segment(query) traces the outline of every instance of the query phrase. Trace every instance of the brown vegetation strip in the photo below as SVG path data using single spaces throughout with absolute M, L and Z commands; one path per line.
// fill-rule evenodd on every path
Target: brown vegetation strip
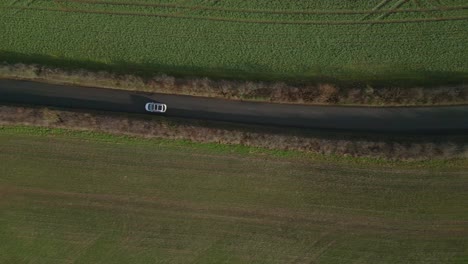
M 0 7 L 0 9 L 29 10 L 53 12 L 78 13 L 87 14 L 115 15 L 124 16 L 138 16 L 151 17 L 174 18 L 184 19 L 217 21 L 224 22 L 243 23 L 266 24 L 282 24 L 305 25 L 345 25 L 368 24 L 387 24 L 410 23 L 440 22 L 443 21 L 468 20 L 468 16 L 450 17 L 439 17 L 429 18 L 389 20 L 374 20 L 342 21 L 296 21 L 274 20 L 239 19 L 216 17 L 208 17 L 192 16 L 177 14 L 164 14 L 160 13 L 148 14 L 137 12 L 112 12 L 92 10 L 74 9 L 58 9 L 50 8 L 28 7 L 11 7 Z
M 357 157 L 366 157 L 381 158 L 393 160 L 410 160 L 468 158 L 468 136 L 391 136 L 367 134 L 329 133 L 320 133 L 309 130 L 248 125 L 236 125 L 228 123 L 175 118 L 166 118 L 157 116 L 130 114 L 103 113 L 90 111 L 76 111 L 54 110 L 43 108 L 32 108 L 9 106 L 0 106 L 0 125 L 22 124 L 38 126 L 79 129 L 92 130 L 115 134 L 172 139 L 184 139 L 196 142 L 201 142 L 227 144 L 233 144 L 272 149 L 295 150 L 330 155 L 341 155 Z
M 106 72 L 92 72 L 84 70 L 69 71 L 37 65 L 13 64 L 0 64 L 0 78 L 35 80 L 44 81 L 60 84 L 79 85 L 86 86 L 158 93 L 200 96 L 238 100 L 265 101 L 279 103 L 292 103 L 318 105 L 414 105 L 462 105 L 468 103 L 468 85 L 441 87 L 412 87 L 408 88 L 396 87 L 381 87 L 377 88 L 366 85 L 356 85 L 351 87 L 335 85 L 329 83 L 307 84 L 290 84 L 282 82 L 264 82 L 221 80 L 213 80 L 206 78 L 177 78 L 165 75 L 161 75 L 145 78 L 132 75 L 119 75 Z
M 307 14 L 330 15 L 365 14 L 390 13 L 418 13 L 425 12 L 448 11 L 454 11 L 468 9 L 468 6 L 442 6 L 431 8 L 416 8 L 418 9 L 411 8 L 394 10 L 396 9 L 384 10 L 375 9 L 373 10 L 310 10 L 279 10 L 257 9 L 249 9 L 227 8 L 220 7 L 200 6 L 199 5 L 195 6 L 176 4 L 162 4 L 154 3 L 132 2 L 117 2 L 109 1 L 87 0 L 59 0 L 56 2 L 70 2 L 90 4 L 107 5 L 139 6 L 144 7 L 155 7 L 174 8 L 198 10 L 217 11 L 233 12 L 252 13 L 279 14 Z

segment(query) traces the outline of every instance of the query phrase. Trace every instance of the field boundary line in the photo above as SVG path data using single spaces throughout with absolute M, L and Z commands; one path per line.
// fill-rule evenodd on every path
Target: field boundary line
M 92 10 L 72 9 L 67 10 L 61 9 L 49 8 L 27 7 L 0 7 L 0 9 L 32 10 L 40 11 L 57 12 L 73 13 L 94 14 L 124 16 L 132 16 L 172 18 L 213 21 L 226 22 L 241 23 L 264 24 L 303 25 L 348 25 L 371 24 L 390 24 L 435 22 L 461 20 L 468 20 L 468 16 L 450 17 L 441 17 L 427 18 L 411 19 L 389 20 L 362 20 L 354 21 L 350 20 L 346 21 L 304 21 L 266 20 L 244 19 L 235 19 L 219 17 L 207 17 L 183 15 L 165 14 L 130 12 L 109 12 Z
M 195 6 L 176 4 L 159 4 L 153 3 L 131 2 L 118 2 L 94 0 L 56 0 L 59 2 L 79 3 L 88 4 L 94 4 L 122 6 L 160 7 L 175 8 L 210 11 L 220 11 L 231 12 L 252 13 L 275 14 L 301 14 L 305 15 L 309 14 L 326 15 L 343 15 L 364 14 L 395 13 L 415 13 L 426 12 L 449 11 L 463 10 L 468 9 L 468 5 L 460 6 L 442 6 L 430 8 L 395 9 L 352 10 L 335 10 L 331 11 L 325 10 L 282 10 L 282 11 L 263 9 L 247 9 L 227 8 L 203 6 Z

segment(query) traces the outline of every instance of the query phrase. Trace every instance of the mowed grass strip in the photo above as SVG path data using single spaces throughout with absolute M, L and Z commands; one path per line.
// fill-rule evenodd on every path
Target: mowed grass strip
M 1 127 L 0 135 L 0 263 L 95 263 L 99 262 L 116 263 L 338 263 L 357 261 L 364 263 L 465 263 L 468 259 L 468 210 L 468 178 L 466 162 L 434 166 L 395 164 L 379 165 L 330 162 L 287 151 L 281 156 L 257 149 L 187 143 L 183 141 L 151 140 L 113 136 L 105 134 L 19 127 Z
M 0 42 L 0 58 L 13 62 L 22 61 L 53 64 L 57 66 L 93 67 L 148 74 L 158 73 L 201 75 L 210 77 L 243 78 L 275 80 L 281 79 L 304 80 L 370 81 L 392 83 L 402 79 L 415 84 L 434 84 L 434 79 L 443 82 L 468 78 L 468 57 L 464 43 L 468 43 L 468 8 L 463 1 L 441 2 L 437 4 L 432 1 L 324 1 L 300 1 L 292 3 L 281 1 L 192 1 L 185 3 L 178 1 L 49 1 L 10 1 L 0 4 L 0 22 L 3 26 Z

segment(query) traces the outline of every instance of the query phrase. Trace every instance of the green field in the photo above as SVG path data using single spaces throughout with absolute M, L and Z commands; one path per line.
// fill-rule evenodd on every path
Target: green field
M 445 164 L 427 163 L 375 163 L 346 159 L 337 162 L 292 152 L 267 151 L 253 148 L 190 143 L 181 141 L 147 140 L 90 133 L 20 127 L 0 127 L 0 263 L 310 263 L 468 263 L 468 165 L 466 161 L 456 161 Z
M 468 5 L 466 0 L 382 0 L 360 1 L 326 0 L 309 1 L 257 0 L 248 1 L 240 0 L 140 0 L 136 1 L 120 0 L 3 0 L 0 4 L 0 59 L 12 62 L 32 62 L 64 67 L 81 67 L 147 74 L 165 73 L 177 75 L 202 75 L 211 77 L 240 78 L 272 80 L 278 79 L 336 81 L 365 81 L 373 83 L 426 84 L 454 83 L 468 80 Z

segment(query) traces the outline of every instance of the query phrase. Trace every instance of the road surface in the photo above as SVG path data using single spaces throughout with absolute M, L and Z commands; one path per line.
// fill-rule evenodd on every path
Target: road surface
M 468 133 L 468 106 L 434 107 L 344 107 L 296 105 L 233 101 L 210 98 L 161 94 L 153 94 L 120 90 L 85 87 L 58 85 L 27 81 L 9 80 L 0 80 L 0 103 L 28 104 L 72 108 L 137 113 L 145 113 L 144 106 L 149 100 L 167 104 L 168 109 L 165 115 L 171 117 L 180 117 L 265 125 L 321 129 L 394 133 L 398 132 L 423 133 Z

